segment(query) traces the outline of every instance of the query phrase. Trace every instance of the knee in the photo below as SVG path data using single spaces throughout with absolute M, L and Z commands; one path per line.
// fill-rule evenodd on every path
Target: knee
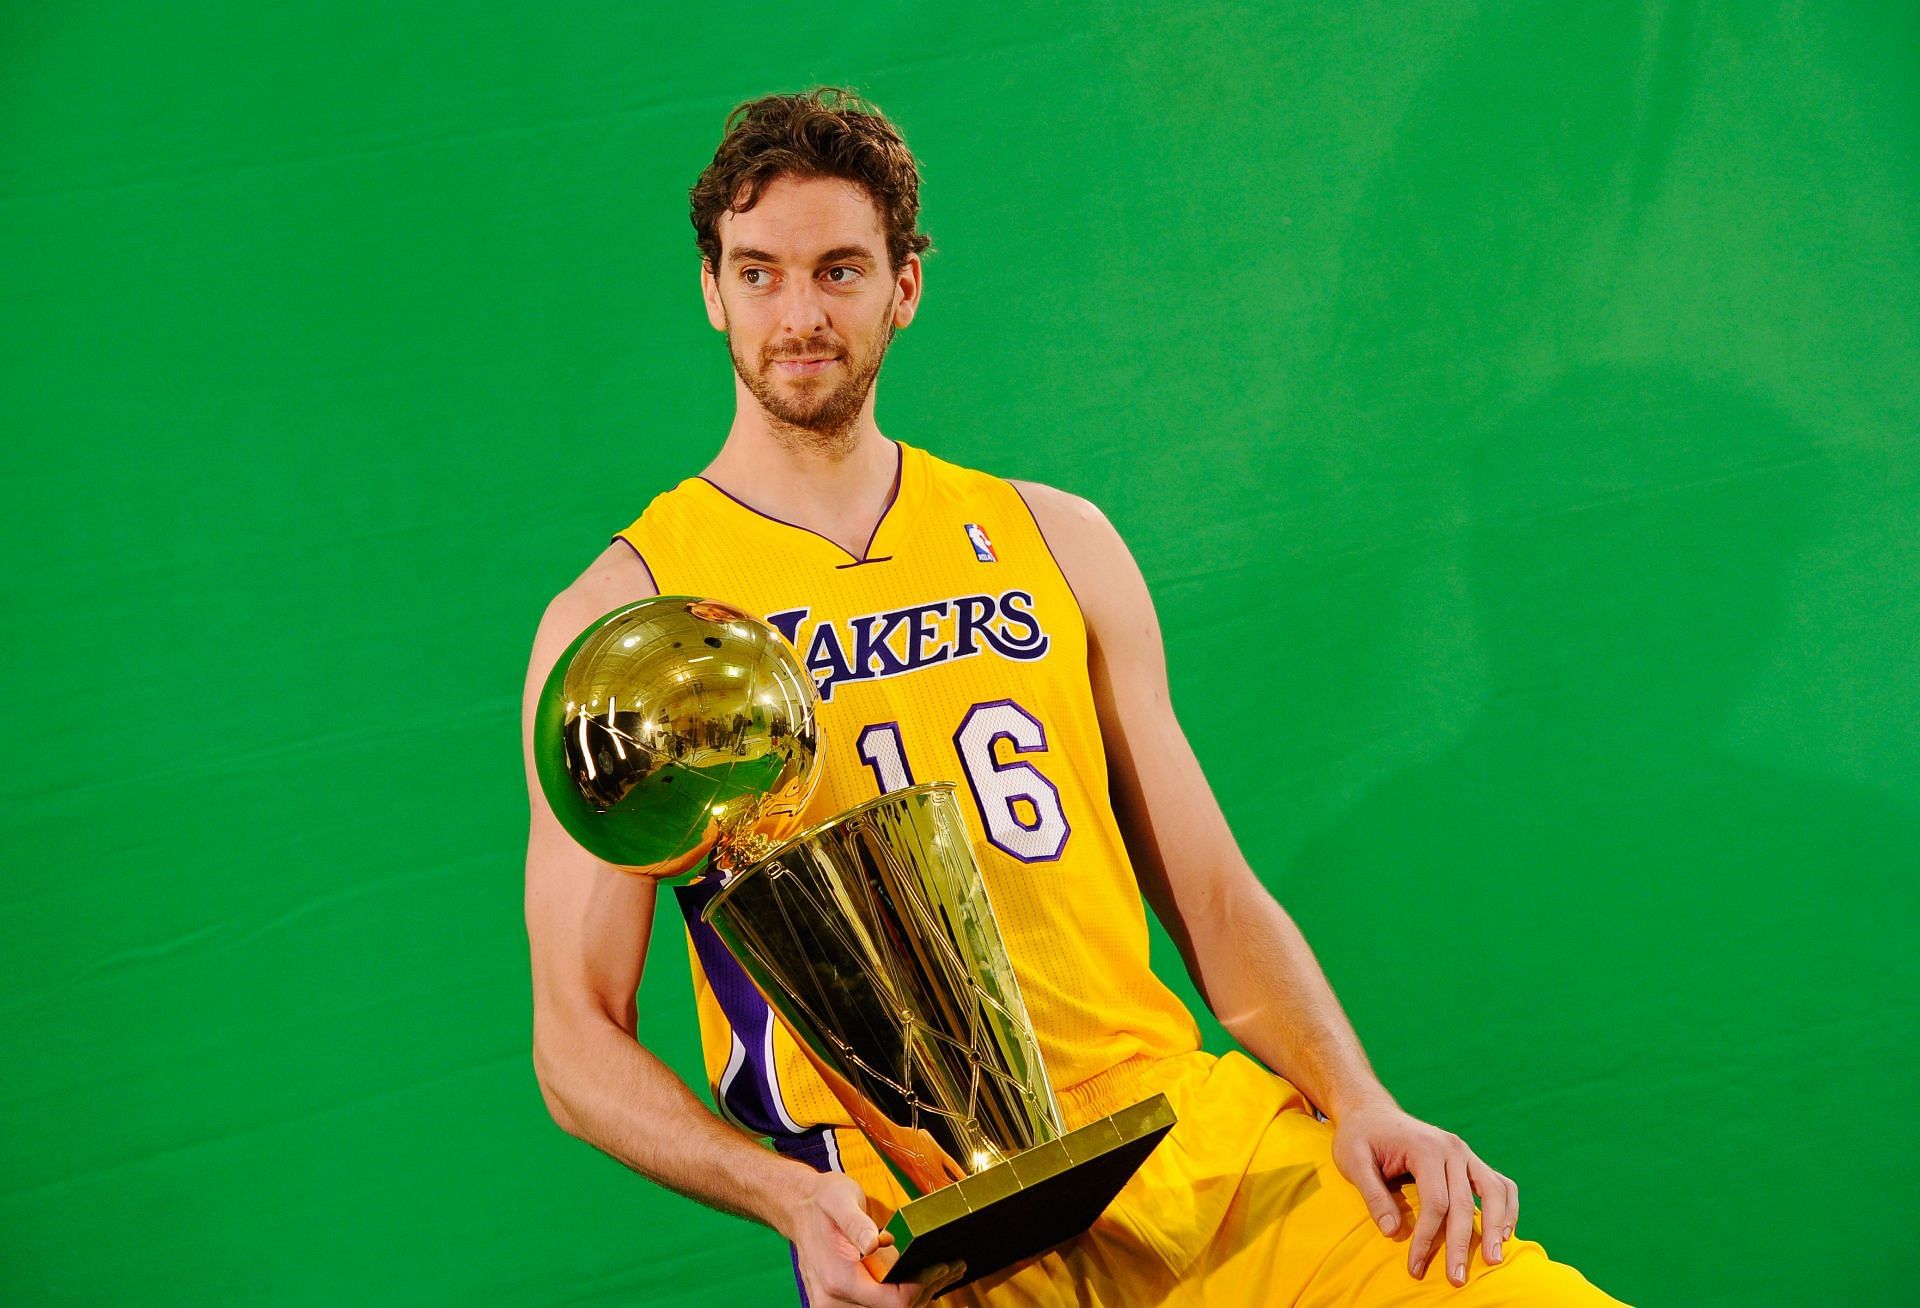
M 1501 1263 L 1489 1265 L 1482 1262 L 1476 1239 L 1467 1285 L 1453 1302 L 1480 1308 L 1492 1308 L 1497 1305 L 1527 1305 L 1545 1308 L 1600 1308 L 1621 1303 L 1596 1287 L 1573 1265 L 1553 1261 L 1540 1243 L 1520 1238 L 1507 1243 Z

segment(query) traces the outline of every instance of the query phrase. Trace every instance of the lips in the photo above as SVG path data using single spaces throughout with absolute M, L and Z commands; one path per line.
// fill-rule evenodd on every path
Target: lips
M 816 375 L 838 360 L 832 357 L 824 357 L 809 359 L 776 359 L 775 363 L 786 375 L 800 377 Z

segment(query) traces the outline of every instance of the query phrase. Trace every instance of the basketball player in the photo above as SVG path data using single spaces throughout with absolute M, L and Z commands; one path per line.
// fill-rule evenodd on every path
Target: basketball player
M 657 593 L 713 597 L 765 617 L 790 638 L 820 688 L 824 774 L 805 817 L 816 822 L 886 790 L 937 778 L 959 782 L 983 875 L 1068 1128 L 1165 1091 L 1180 1120 L 1092 1230 L 1057 1250 L 956 1290 L 949 1301 L 973 1304 L 1598 1304 L 1615 1302 L 1516 1233 L 1517 1187 L 1456 1136 L 1405 1114 L 1379 1082 L 1299 931 L 1245 863 L 1172 712 L 1155 608 L 1127 547 L 1097 508 L 1072 494 L 957 466 L 876 427 L 874 386 L 891 338 L 915 319 L 923 296 L 916 165 L 891 123 L 861 100 L 831 89 L 741 105 L 692 197 L 707 318 L 726 338 L 736 376 L 737 415 L 705 471 L 661 494 L 545 612 L 527 679 L 526 723 L 551 666 L 582 628 L 611 609 Z M 535 994 L 534 1058 L 543 1095 L 557 1124 L 665 1186 L 776 1228 L 790 1241 L 802 1302 L 893 1306 L 925 1301 L 960 1273 L 945 1266 L 914 1286 L 883 1285 L 861 1260 L 890 1261 L 879 1226 L 906 1195 L 698 915 L 713 886 L 681 887 L 713 1114 L 635 1038 L 637 997 L 657 885 L 599 863 L 567 837 L 547 808 L 528 753 L 532 822 L 525 895 Z M 1150 970 L 1142 893 L 1178 944 L 1199 992 L 1252 1057 L 1203 1053 L 1192 1016 Z

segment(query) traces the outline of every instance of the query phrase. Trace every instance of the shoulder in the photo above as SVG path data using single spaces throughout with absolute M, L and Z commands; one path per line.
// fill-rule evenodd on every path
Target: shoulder
M 657 544 L 686 533 L 697 516 L 696 499 L 702 479 L 690 476 L 652 496 L 638 518 L 621 530 L 579 574 L 549 601 L 540 624 L 542 634 L 555 625 L 576 634 L 593 620 L 622 605 L 661 593 L 645 552 Z
M 572 581 L 549 601 L 540 621 L 536 644 L 564 647 L 590 623 L 619 606 L 660 593 L 641 555 L 623 538 L 616 538 Z
M 653 596 L 659 592 L 638 553 L 623 539 L 617 538 L 592 561 L 580 575 L 548 602 L 536 628 L 523 693 L 523 727 L 530 742 L 538 696 L 552 666 L 572 643 L 594 621 L 622 605 Z
M 1039 482 L 1007 479 L 1029 509 L 1062 570 L 1099 572 L 1131 557 L 1118 531 L 1100 508 L 1084 497 Z M 1077 583 L 1077 575 L 1069 578 Z
M 1085 570 L 1111 566 L 1117 556 L 1127 556 L 1126 547 L 1115 527 L 1099 507 L 1084 497 L 1042 483 L 1008 479 L 1025 503 L 1061 567 Z
M 1015 479 L 1006 479 L 1026 502 L 1043 529 L 1053 526 L 1066 530 L 1086 530 L 1097 524 L 1106 524 L 1105 516 L 1098 507 L 1084 497 L 1038 482 Z
M 700 501 L 715 488 L 702 477 L 689 476 L 653 495 L 636 518 L 620 532 L 639 542 L 684 530 L 689 520 L 698 517 Z
M 629 588 L 637 584 L 644 584 L 647 595 L 658 594 L 651 571 L 636 546 L 624 536 L 616 536 L 570 585 L 566 591 L 593 591 Z
M 1041 483 L 1008 479 L 1029 508 L 1045 542 L 1078 602 L 1095 645 L 1111 640 L 1116 632 L 1136 625 L 1143 609 L 1150 611 L 1151 601 L 1141 571 L 1120 533 L 1099 506 L 1084 497 Z

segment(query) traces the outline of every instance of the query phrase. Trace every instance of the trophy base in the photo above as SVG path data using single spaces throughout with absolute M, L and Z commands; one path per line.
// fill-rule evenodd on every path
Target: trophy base
M 953 1289 L 1046 1251 L 1088 1230 L 1177 1120 L 1164 1094 L 1155 1096 L 908 1203 L 887 1223 L 900 1256 L 884 1279 L 890 1284 L 913 1280 L 928 1269 L 947 1262 L 964 1261 L 967 1271 Z

